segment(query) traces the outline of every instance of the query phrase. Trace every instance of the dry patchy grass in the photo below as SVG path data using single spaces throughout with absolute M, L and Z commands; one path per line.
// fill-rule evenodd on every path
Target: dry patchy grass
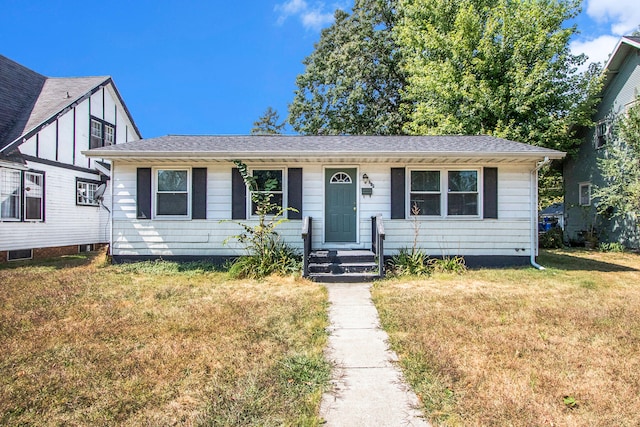
M 14 266 L 0 270 L 0 425 L 317 425 L 319 421 L 316 415 L 322 391 L 331 370 L 321 354 L 326 338 L 326 291 L 320 286 L 294 278 L 271 278 L 262 282 L 226 280 L 226 275 L 198 267 L 184 269 L 170 263 L 147 263 L 128 266 L 109 266 L 104 264 L 104 253 L 87 258 L 69 259 L 29 266 Z
M 395 279 L 378 283 L 372 292 L 384 326 L 390 334 L 392 345 L 399 354 L 406 377 L 420 397 L 426 414 L 435 425 L 590 426 L 640 426 L 640 255 L 573 251 L 544 252 L 539 261 L 550 268 L 544 271 L 530 269 L 478 270 L 459 275 L 438 275 L 426 280 Z

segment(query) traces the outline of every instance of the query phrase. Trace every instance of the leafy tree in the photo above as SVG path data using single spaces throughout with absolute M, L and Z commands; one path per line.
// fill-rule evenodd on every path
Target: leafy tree
M 603 178 L 604 185 L 597 187 L 594 191 L 594 196 L 598 202 L 598 208 L 602 213 L 613 207 L 613 216 L 624 217 L 630 216 L 637 219 L 640 215 L 640 97 L 628 111 L 626 115 L 620 117 L 614 127 L 614 138 L 607 143 L 604 157 L 598 160 L 598 166 Z
M 400 93 L 405 81 L 400 65 L 400 52 L 394 40 L 393 32 L 397 19 L 395 7 L 398 0 L 356 0 L 351 15 L 341 10 L 335 11 L 335 24 L 323 30 L 313 53 L 303 61 L 306 70 L 296 78 L 297 88 L 293 102 L 289 107 L 289 120 L 295 131 L 305 134 L 398 134 L 402 132 L 404 117 L 401 111 L 401 98 Z
M 285 126 L 285 122 L 278 123 L 280 119 L 277 110 L 274 110 L 270 105 L 266 110 L 264 114 L 255 122 L 254 121 L 254 126 L 251 131 L 251 135 L 270 135 L 281 134 Z
M 590 125 L 595 102 L 594 91 L 598 87 L 591 82 L 592 74 L 580 75 L 576 69 L 586 58 L 570 54 L 569 39 L 576 31 L 576 27 L 567 27 L 563 23 L 579 14 L 579 0 L 398 0 L 404 17 L 396 28 L 400 47 L 403 51 L 404 69 L 408 77 L 403 94 L 410 106 L 409 119 L 404 128 L 410 134 L 489 134 L 530 144 L 571 151 L 581 143 L 577 132 L 580 125 Z

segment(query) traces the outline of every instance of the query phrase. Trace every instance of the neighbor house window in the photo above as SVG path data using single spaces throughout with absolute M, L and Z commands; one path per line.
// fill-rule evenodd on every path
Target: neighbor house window
M 589 183 L 580 183 L 579 186 L 579 204 L 582 206 L 590 206 L 591 204 L 591 184 Z
M 478 215 L 478 172 L 474 170 L 463 170 L 459 171 L 448 171 L 447 215 L 458 216 L 469 216 Z
M 437 216 L 441 216 L 441 194 L 440 171 L 411 171 L 410 194 L 410 211 L 411 215 Z
M 600 148 L 605 145 L 608 141 L 609 137 L 609 125 L 607 120 L 603 120 L 598 122 L 596 126 L 596 148 Z
M 0 220 L 20 220 L 21 192 L 21 171 L 10 169 L 0 169 Z
M 90 148 L 96 148 L 115 144 L 115 126 L 103 120 L 91 116 L 90 133 Z
M 28 221 L 43 221 L 43 182 L 44 178 L 42 173 L 25 172 L 24 177 L 24 208 L 25 210 L 24 219 Z
M 156 216 L 179 217 L 185 217 L 189 215 L 189 171 L 185 169 L 160 169 L 156 171 L 156 197 L 155 212 Z
M 92 182 L 82 181 L 78 180 L 76 184 L 76 205 L 94 206 L 98 206 L 99 204 L 98 200 L 95 199 L 95 193 L 99 185 L 98 183 Z
M 270 203 L 278 206 L 283 207 L 284 198 L 283 183 L 283 170 L 274 169 L 272 170 L 253 170 L 252 174 L 256 181 L 257 187 L 257 191 L 252 191 L 251 198 L 251 212 L 254 216 L 257 212 L 257 207 L 253 201 L 254 192 L 264 196 L 270 196 Z M 274 210 L 270 213 L 276 213 Z

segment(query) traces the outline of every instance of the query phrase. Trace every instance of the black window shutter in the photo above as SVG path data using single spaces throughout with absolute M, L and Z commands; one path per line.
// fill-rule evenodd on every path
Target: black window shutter
M 192 219 L 206 219 L 207 189 L 207 168 L 192 168 Z
M 141 219 L 151 219 L 151 168 L 137 168 L 137 187 L 136 191 L 137 197 L 137 211 L 136 218 Z
M 297 212 L 293 211 L 288 211 L 286 216 L 290 219 L 302 219 L 302 187 L 303 189 L 302 180 L 302 168 L 288 168 L 288 206 L 297 210 Z
M 238 168 L 232 168 L 232 219 L 246 219 L 246 205 L 247 191 L 246 186 Z
M 404 219 L 406 206 L 405 201 L 406 193 L 405 168 L 391 168 L 391 219 Z
M 494 168 L 484 167 L 484 191 L 483 195 L 484 203 L 484 218 L 489 218 L 498 219 L 498 169 Z

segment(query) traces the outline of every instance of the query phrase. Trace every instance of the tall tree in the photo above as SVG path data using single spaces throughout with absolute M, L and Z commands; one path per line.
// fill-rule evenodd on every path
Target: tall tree
M 277 110 L 275 110 L 269 105 L 264 114 L 252 125 L 254 126 L 251 131 L 251 135 L 268 135 L 281 134 L 285 126 L 285 122 L 278 123 L 280 119 Z
M 356 0 L 351 15 L 341 10 L 335 11 L 335 23 L 323 31 L 313 53 L 303 61 L 306 70 L 296 78 L 297 88 L 293 102 L 289 107 L 289 120 L 295 131 L 305 134 L 401 134 L 404 119 L 401 109 L 400 91 L 405 81 L 400 65 L 400 52 L 394 40 L 393 31 L 397 18 L 395 7 L 397 0 Z
M 564 150 L 576 148 L 580 141 L 577 131 L 580 125 L 590 125 L 595 99 L 593 91 L 598 88 L 576 71 L 585 57 L 572 55 L 569 49 L 569 39 L 576 31 L 576 26 L 565 26 L 566 21 L 579 13 L 580 0 L 399 0 L 403 18 L 397 27 L 398 38 L 405 59 L 404 68 L 408 76 L 403 94 L 410 105 L 409 119 L 404 130 L 412 134 L 489 134 L 531 144 Z

